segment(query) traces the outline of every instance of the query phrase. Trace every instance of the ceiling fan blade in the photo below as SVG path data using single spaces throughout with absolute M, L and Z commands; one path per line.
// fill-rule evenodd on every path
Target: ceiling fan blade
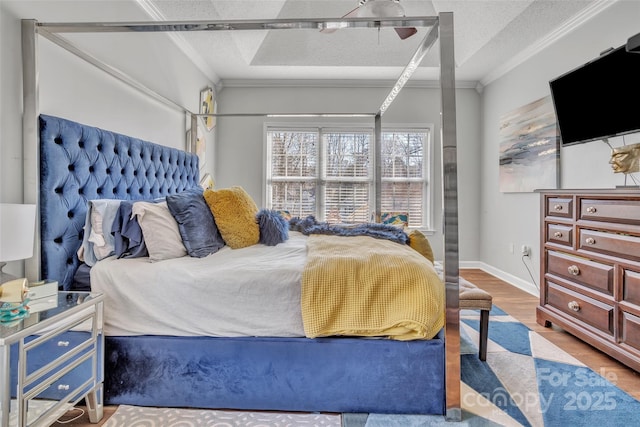
M 354 9 L 343 16 L 341 17 L 344 18 L 357 17 L 357 13 L 360 7 L 361 6 L 359 6 Z M 331 28 L 329 29 L 325 28 L 321 30 L 320 31 L 320 32 L 328 34 L 332 33 L 338 30 L 338 28 Z
M 417 33 L 417 28 L 413 27 L 401 27 L 399 28 L 395 28 L 396 33 L 397 33 L 402 40 L 403 40 Z

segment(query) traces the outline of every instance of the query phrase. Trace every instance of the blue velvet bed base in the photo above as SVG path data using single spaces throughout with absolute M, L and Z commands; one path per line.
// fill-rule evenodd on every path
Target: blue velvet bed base
M 445 357 L 443 332 L 433 340 L 403 342 L 388 340 L 348 338 L 252 338 L 172 337 L 157 336 L 105 337 L 104 403 L 152 406 L 220 408 L 264 410 L 445 414 Z M 63 289 L 69 289 L 79 265 L 77 251 L 83 239 L 83 228 L 88 200 L 103 198 L 135 200 L 158 198 L 197 186 L 199 170 L 197 155 L 56 117 L 41 115 L 40 120 L 40 157 L 41 277 L 58 280 Z
M 144 406 L 219 408 L 316 412 L 344 412 L 427 414 L 445 414 L 444 368 L 445 362 L 443 332 L 436 339 L 406 342 L 381 339 L 334 338 L 309 339 L 305 338 L 261 338 L 251 337 L 229 338 L 141 336 L 135 337 L 107 337 L 105 359 L 105 405 L 125 404 Z

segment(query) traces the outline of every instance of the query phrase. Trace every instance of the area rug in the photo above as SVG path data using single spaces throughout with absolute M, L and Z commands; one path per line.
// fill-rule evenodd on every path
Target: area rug
M 296 426 L 305 427 L 341 427 L 341 416 L 337 414 L 322 414 L 263 412 L 228 411 L 214 410 L 184 409 L 141 407 L 125 405 L 120 405 L 116 411 L 106 422 L 102 427 L 199 427 L 203 426 L 210 427 L 292 427 Z
M 479 323 L 479 311 L 461 310 L 461 392 L 462 422 L 458 424 L 446 422 L 442 416 L 394 415 L 368 414 L 364 427 L 475 426 L 512 426 L 519 427 L 594 426 L 603 427 L 627 425 L 640 425 L 640 403 L 615 385 L 615 374 L 611 372 L 595 372 L 494 305 L 490 317 L 488 352 L 486 363 L 479 360 L 477 347 Z

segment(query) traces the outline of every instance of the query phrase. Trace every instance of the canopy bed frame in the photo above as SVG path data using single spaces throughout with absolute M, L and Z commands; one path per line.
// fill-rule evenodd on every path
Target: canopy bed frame
M 383 377 L 371 383 L 352 385 L 348 390 L 352 396 L 330 391 L 361 380 L 349 378 L 349 371 L 361 369 L 364 358 L 374 358 L 372 363 L 380 365 L 407 365 L 397 371 L 392 367 L 381 374 L 388 381 L 391 376 L 400 374 L 398 387 L 416 366 L 433 363 L 424 357 L 441 357 L 442 366 L 419 371 L 417 382 L 441 382 L 435 385 L 420 384 L 405 386 L 403 391 L 380 392 L 380 401 L 400 393 L 400 399 L 419 401 L 409 406 L 382 407 L 381 412 L 406 412 L 444 414 L 449 421 L 461 420 L 460 395 L 459 291 L 457 174 L 453 13 L 442 13 L 434 17 L 304 19 L 249 21 L 142 22 L 126 23 L 41 23 L 34 20 L 24 20 L 22 25 L 23 85 L 24 108 L 23 119 L 24 183 L 24 202 L 41 205 L 41 138 L 38 84 L 38 36 L 45 37 L 54 43 L 162 103 L 183 112 L 190 119 L 192 129 L 196 128 L 198 118 L 206 115 L 192 112 L 79 49 L 59 33 L 215 31 L 316 29 L 339 28 L 422 27 L 428 28 L 427 34 L 387 97 L 378 109 L 372 112 L 336 115 L 372 117 L 375 125 L 374 146 L 380 152 L 383 114 L 439 37 L 440 54 L 441 122 L 444 249 L 444 274 L 446 301 L 445 326 L 436 339 L 420 343 L 403 345 L 414 353 L 413 360 L 402 350 L 390 359 L 371 355 L 373 347 L 389 340 L 335 339 L 331 338 L 308 340 L 316 344 L 326 342 L 327 346 L 301 347 L 290 361 L 282 356 L 282 351 L 291 352 L 293 347 L 289 340 L 200 338 L 181 345 L 188 350 L 177 357 L 190 357 L 191 353 L 200 351 L 230 353 L 232 358 L 247 353 L 237 364 L 252 365 L 265 362 L 251 359 L 255 353 L 274 352 L 273 360 L 284 359 L 274 369 L 286 373 L 291 363 L 299 363 L 326 350 L 327 354 L 318 356 L 320 360 L 337 356 L 342 370 L 324 374 L 315 392 L 308 387 L 268 399 L 263 396 L 225 400 L 212 404 L 241 409 L 260 409 L 350 412 L 377 412 L 376 402 L 361 404 L 354 401 L 378 387 L 384 387 Z M 26 275 L 31 280 L 40 280 L 47 268 L 43 263 L 51 261 L 41 217 L 37 227 L 34 257 L 26 262 Z M 132 402 L 156 406 L 169 405 L 175 400 L 170 387 L 163 383 L 158 387 L 166 387 L 160 394 L 147 400 L 140 398 Z M 150 352 L 162 341 L 172 338 L 144 336 L 135 344 Z M 106 347 L 128 346 L 129 342 L 124 337 L 106 337 Z M 376 156 L 375 190 L 378 196 L 381 188 L 380 157 Z M 68 255 L 56 258 L 58 263 L 72 264 L 69 268 L 75 268 Z M 198 387 L 221 387 L 213 380 L 205 380 Z M 109 401 L 108 378 L 105 403 L 128 403 L 124 400 Z M 253 378 L 239 387 L 254 387 L 257 380 Z M 184 383 L 177 386 L 181 389 L 190 386 L 188 380 L 178 379 Z M 218 341 L 217 347 L 209 347 L 209 341 Z M 380 218 L 380 204 L 376 208 L 376 218 Z M 206 406 L 208 402 L 198 401 L 197 406 Z M 192 147 L 195 142 L 196 132 L 192 132 Z M 329 375 L 342 376 L 343 380 L 337 380 Z M 282 407 L 282 400 L 290 400 L 289 404 Z M 317 116 L 335 115 L 328 111 Z M 436 381 L 433 377 L 435 371 L 440 371 Z M 210 114 L 220 116 L 235 114 Z

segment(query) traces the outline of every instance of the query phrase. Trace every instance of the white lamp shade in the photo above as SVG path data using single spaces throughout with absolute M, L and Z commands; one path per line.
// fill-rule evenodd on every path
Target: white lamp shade
M 36 205 L 14 204 L 0 204 L 0 262 L 5 262 L 30 258 L 33 256 L 36 210 Z

